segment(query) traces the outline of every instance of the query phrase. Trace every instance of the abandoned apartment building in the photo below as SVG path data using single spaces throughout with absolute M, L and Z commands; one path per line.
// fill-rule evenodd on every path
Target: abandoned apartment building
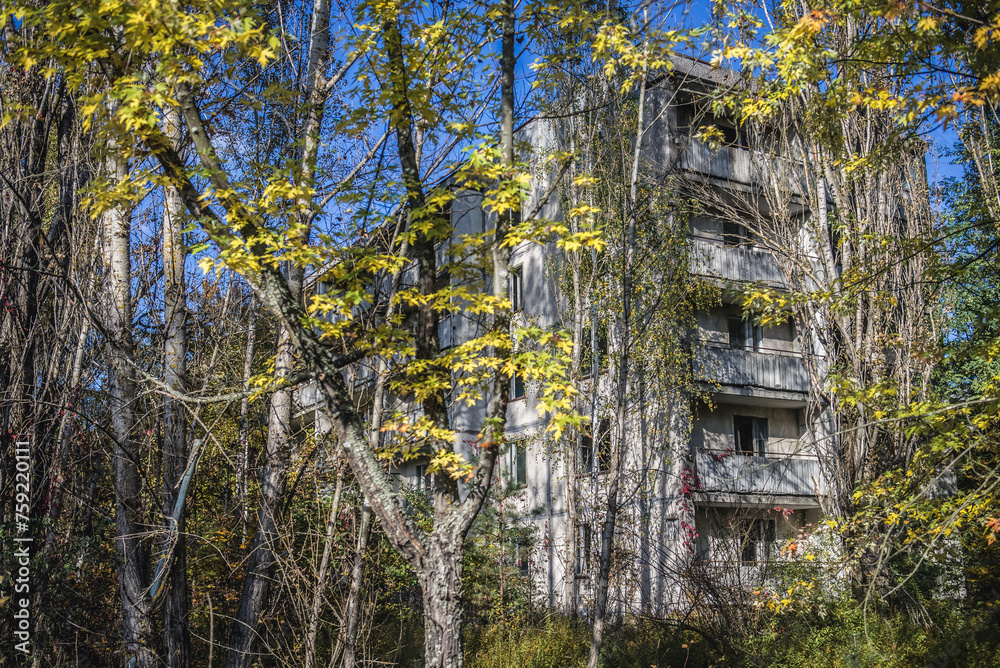
M 625 431 L 623 492 L 616 555 L 610 590 L 611 611 L 661 613 L 682 608 L 690 598 L 686 582 L 695 564 L 704 572 L 752 585 L 783 540 L 820 521 L 825 482 L 815 444 L 828 433 L 828 412 L 810 403 L 805 351 L 816 350 L 791 323 L 763 327 L 744 316 L 737 296 L 723 297 L 720 304 L 696 313 L 696 326 L 691 334 L 692 375 L 707 399 L 683 401 L 681 406 L 630 409 Z M 575 584 L 581 613 L 591 604 L 603 518 L 606 459 L 613 437 L 609 419 L 595 415 L 593 433 L 581 438 L 575 475 L 570 479 L 566 461 L 543 436 L 545 421 L 538 413 L 533 385 L 514 378 L 506 425 L 512 443 L 499 459 L 505 499 L 534 538 L 522 547 L 513 546 L 511 559 L 533 583 L 533 599 L 563 608 L 570 578 Z M 714 151 L 692 136 L 678 90 L 716 87 L 727 73 L 684 59 L 669 78 L 647 92 L 649 126 L 644 138 L 644 160 L 715 190 L 751 192 L 761 164 L 749 142 L 739 141 L 738 128 L 721 128 L 734 136 Z M 725 287 L 747 282 L 761 283 L 780 290 L 786 280 L 770 249 L 743 225 L 702 214 L 691 218 L 688 240 L 691 272 L 720 285 L 722 295 L 735 295 Z M 556 290 L 546 264 L 554 248 L 524 243 L 513 251 L 513 306 L 543 325 L 557 325 Z M 451 207 L 452 224 L 459 231 L 484 232 L 489 224 L 476 193 L 461 191 Z M 453 408 L 452 428 L 470 449 L 480 429 L 481 406 Z M 418 460 L 401 464 L 395 472 L 402 486 L 426 487 L 426 464 Z M 441 340 L 455 340 L 474 335 L 472 323 L 454 313 L 441 321 Z M 299 393 L 300 413 L 323 429 L 322 412 L 308 387 Z M 552 144 L 554 131 L 538 122 L 526 131 L 533 145 Z M 542 217 L 559 218 L 557 201 L 543 206 Z M 575 540 L 568 539 L 569 511 L 573 514 Z M 823 359 L 814 353 L 810 362 L 822 369 Z M 544 176 L 535 190 L 547 188 Z

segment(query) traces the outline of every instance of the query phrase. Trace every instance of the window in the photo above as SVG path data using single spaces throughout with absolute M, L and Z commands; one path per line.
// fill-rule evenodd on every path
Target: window
M 509 276 L 509 281 L 511 308 L 513 312 L 518 312 L 522 310 L 523 306 L 523 281 L 522 270 L 523 266 L 520 265 L 511 269 Z
M 439 271 L 455 260 L 452 256 L 454 233 L 448 233 L 453 223 L 453 204 L 454 200 L 449 198 L 446 202 L 442 202 L 428 210 L 424 210 L 423 219 L 425 223 L 433 226 L 433 234 L 437 240 L 435 244 L 436 256 L 436 264 Z
M 775 520 L 758 519 L 752 520 L 744 518 L 738 525 L 741 561 L 745 563 L 755 563 L 767 561 L 771 557 L 775 540 Z
M 599 423 L 598 430 L 598 437 L 596 459 L 598 471 L 609 471 L 611 467 L 612 448 L 611 445 L 611 428 L 610 421 L 606 419 L 602 419 Z
M 515 373 L 511 382 L 511 393 L 509 399 L 514 400 L 524 398 L 526 394 L 525 384 L 523 376 L 521 374 Z
M 594 338 L 591 325 L 589 323 L 584 329 L 581 342 L 583 353 L 581 357 L 581 368 L 583 374 L 591 374 L 594 370 Z M 596 344 L 596 353 L 598 370 L 603 370 L 607 368 L 609 348 L 608 329 L 606 322 L 599 322 L 597 327 Z
M 431 480 L 427 473 L 427 464 L 421 464 L 415 466 L 415 482 L 414 487 L 419 491 L 430 491 L 430 486 Z
M 752 318 L 744 319 L 739 316 L 728 316 L 729 343 L 729 347 L 733 349 L 739 349 L 751 351 L 759 351 L 762 349 L 764 340 L 762 326 L 753 323 Z
M 729 221 L 723 221 L 723 240 L 726 246 L 752 245 L 752 237 L 747 227 L 741 224 Z
M 600 419 L 596 433 L 597 439 L 597 447 L 595 452 L 594 443 L 594 434 L 584 434 L 581 439 L 580 456 L 580 473 L 590 473 L 597 472 L 604 472 L 610 470 L 612 453 L 611 440 L 611 427 L 609 419 Z
M 575 572 L 576 575 L 585 575 L 589 570 L 589 559 L 591 544 L 591 532 L 589 524 L 578 527 L 577 536 Z
M 513 559 L 513 565 L 519 570 L 521 577 L 528 577 L 530 568 L 530 543 L 527 537 L 519 533 L 512 539 L 510 548 Z
M 744 455 L 765 457 L 767 453 L 768 431 L 768 419 L 764 418 L 738 415 L 734 415 L 734 425 L 735 447 L 736 452 Z
M 593 439 L 591 435 L 586 433 L 582 435 L 579 456 L 579 472 L 588 474 L 593 472 Z
M 518 487 L 522 487 L 526 486 L 527 482 L 526 470 L 527 466 L 527 455 L 526 446 L 515 444 L 510 445 L 510 471 L 513 484 Z

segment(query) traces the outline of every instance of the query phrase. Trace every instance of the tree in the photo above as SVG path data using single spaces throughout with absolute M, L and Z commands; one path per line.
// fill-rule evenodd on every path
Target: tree
M 312 246 L 309 223 L 325 205 L 311 174 L 310 146 L 319 147 L 314 131 L 299 134 L 300 159 L 259 171 L 252 163 L 243 171 L 219 149 L 218 134 L 204 109 L 219 80 L 254 75 L 248 57 L 265 66 L 277 56 L 282 36 L 268 32 L 244 6 L 121 5 L 116 14 L 97 4 L 57 3 L 35 11 L 21 11 L 21 24 L 45 32 L 48 42 L 19 56 L 27 68 L 43 57 L 66 69 L 68 86 L 85 95 L 84 104 L 106 137 L 121 139 L 114 146 L 118 166 L 134 160 L 107 197 L 95 197 L 95 209 L 108 217 L 150 177 L 136 168 L 141 160 L 154 159 L 163 171 L 159 180 L 176 190 L 194 223 L 210 238 L 213 250 L 202 263 L 242 274 L 284 332 L 277 365 L 279 382 L 289 383 L 294 359 L 323 395 L 336 438 L 390 540 L 414 566 L 423 587 L 427 665 L 460 665 L 461 561 L 464 539 L 487 494 L 497 453 L 502 446 L 508 385 L 515 371 L 545 382 L 544 406 L 552 411 L 565 406 L 572 389 L 563 383 L 561 336 L 524 327 L 517 335 L 533 342 L 512 353 L 507 282 L 510 247 L 524 240 L 555 237 L 531 211 L 515 222 L 527 181 L 514 157 L 515 10 L 509 2 L 487 7 L 480 13 L 455 13 L 446 5 L 360 6 L 362 34 L 342 58 L 357 83 L 349 92 L 359 105 L 327 122 L 342 129 L 360 123 L 362 138 L 378 123 L 394 138 L 398 170 L 381 164 L 382 181 L 358 189 L 354 178 L 366 162 L 363 155 L 356 169 L 343 169 L 345 195 L 332 194 L 343 211 L 363 201 L 397 202 L 382 216 L 370 205 L 355 213 L 355 232 L 373 240 L 326 236 Z M 429 532 L 417 527 L 387 475 L 342 372 L 351 365 L 380 358 L 388 362 L 391 391 L 420 407 L 421 417 L 394 425 L 415 437 L 394 442 L 406 457 L 433 452 L 434 524 Z M 478 140 L 477 114 L 469 115 L 467 102 L 482 91 L 483 78 L 465 76 L 499 35 L 497 149 L 487 140 L 453 168 L 458 186 L 485 190 L 484 208 L 496 216 L 490 231 L 458 238 L 452 248 L 463 260 L 441 266 L 436 246 L 453 236 L 451 220 L 441 212 L 456 197 L 432 175 L 457 147 Z M 269 438 L 258 531 L 227 663 L 245 665 L 266 592 L 275 510 L 282 501 L 289 443 Z M 449 402 L 471 403 L 486 394 L 483 426 L 473 459 L 456 452 L 455 434 L 449 427 Z M 441 315 L 462 309 L 482 318 L 482 334 L 446 350 L 437 336 Z M 161 118 L 170 107 L 177 110 L 198 162 L 188 165 L 165 134 Z M 326 267 L 332 289 L 302 308 L 298 276 L 306 267 Z M 382 293 L 385 278 L 414 264 L 417 283 Z M 132 653 L 149 655 L 139 637 L 147 633 L 142 609 L 129 630 Z M 117 486 L 128 509 L 135 471 L 122 469 Z M 143 601 L 142 586 L 124 591 L 123 600 Z M 127 61 L 116 58 L 118 44 L 137 55 Z M 143 570 L 126 552 L 122 569 Z M 328 9 L 322 2 L 314 10 L 314 28 Z M 451 272 L 454 281 L 441 286 L 439 268 Z M 83 90 L 84 71 L 91 74 L 94 88 Z M 322 90 L 328 94 L 338 79 L 329 77 Z M 559 243 L 588 243 L 563 234 Z M 573 418 L 552 421 L 557 430 Z M 331 322 L 318 317 L 331 312 L 338 317 Z M 319 111 L 309 96 L 306 110 Z M 325 31 L 311 30 L 314 41 Z M 318 63 L 326 63 L 321 45 Z
M 164 310 L 164 382 L 174 393 L 183 394 L 185 390 L 187 360 L 185 262 L 187 256 L 183 236 L 182 206 L 176 194 L 169 187 L 164 190 L 163 221 Z M 164 611 L 164 653 L 168 667 L 184 667 L 189 665 L 190 639 L 187 623 L 189 600 L 186 563 L 185 515 L 181 514 L 176 528 L 177 538 L 173 545 Z M 183 401 L 167 394 L 164 398 L 163 441 L 163 512 L 165 517 L 172 517 L 181 500 L 179 492 L 187 461 L 187 432 Z M 174 112 L 165 117 L 166 133 L 176 147 L 180 139 L 179 119 Z
M 989 344 L 997 338 L 996 310 L 1000 302 L 995 265 L 996 243 L 991 199 L 981 185 L 994 179 L 993 175 L 980 179 L 980 168 L 989 163 L 981 159 L 995 152 L 996 138 L 996 123 L 990 123 L 984 128 L 978 124 L 962 128 L 965 142 L 957 146 L 953 153 L 954 160 L 963 170 L 962 178 L 947 178 L 939 188 L 946 207 L 939 233 L 943 248 L 947 282 L 944 294 L 947 319 L 945 330 L 945 362 L 934 375 L 941 392 L 956 401 L 974 400 L 989 392 L 988 385 L 1000 370 L 988 350 Z

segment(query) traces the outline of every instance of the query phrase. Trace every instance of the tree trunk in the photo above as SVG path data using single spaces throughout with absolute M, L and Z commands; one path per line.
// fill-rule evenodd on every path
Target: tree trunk
M 424 668 L 462 668 L 463 658 L 461 642 L 462 614 L 461 596 L 462 590 L 462 563 L 461 550 L 433 541 L 420 575 L 423 594 L 425 649 Z
M 287 474 L 290 463 L 290 425 L 292 414 L 292 389 L 281 389 L 272 395 L 269 413 L 266 461 L 261 482 L 261 492 L 256 533 L 237 613 L 231 633 L 226 668 L 244 668 L 250 664 L 261 625 L 261 614 L 270 594 L 270 582 L 275 564 L 275 542 L 278 537 L 278 512 L 284 501 Z M 301 148 L 299 185 L 307 188 L 313 186 L 315 162 L 319 146 L 318 134 L 321 127 L 325 98 L 325 73 L 329 58 L 329 40 L 330 0 L 315 0 L 313 6 L 305 87 L 302 94 L 307 106 L 298 132 Z M 294 344 L 292 335 L 287 326 L 280 325 L 274 375 L 280 379 L 288 378 L 293 369 Z M 303 268 L 289 262 L 286 275 L 291 298 L 300 306 L 302 295 Z M 304 198 L 299 198 L 299 219 L 302 224 L 297 241 L 304 245 L 308 244 L 310 234 L 311 202 Z
M 364 573 L 364 561 L 371 530 L 372 512 L 371 507 L 364 502 L 358 537 L 357 545 L 351 577 L 345 621 L 345 628 L 343 637 L 344 657 L 342 668 L 354 668 L 357 664 L 356 652 L 357 634 L 359 622 L 361 605 L 361 586 Z
M 66 465 L 77 415 L 75 410 L 65 410 L 61 418 L 57 437 L 58 449 L 52 466 L 51 483 L 51 499 L 45 531 L 45 541 L 40 555 L 41 571 L 33 596 L 35 610 L 39 611 L 35 625 L 35 638 L 42 638 L 49 619 L 43 604 L 53 570 L 59 563 L 61 550 L 58 550 L 58 523 L 63 507 L 62 500 L 67 478 Z M 87 344 L 90 322 L 84 318 L 73 360 L 71 376 L 67 393 L 67 404 L 74 401 L 77 395 L 83 371 L 83 362 L 88 349 Z M 41 668 L 42 655 L 38 652 L 32 662 L 33 668 Z
M 164 384 L 180 394 L 185 391 L 187 345 L 185 329 L 186 314 L 185 262 L 187 254 L 184 242 L 182 212 L 183 206 L 174 188 L 168 186 L 164 189 L 163 224 L 164 324 Z M 186 542 L 185 535 L 186 513 L 182 512 L 178 519 L 163 608 L 164 658 L 168 668 L 187 668 L 190 660 L 190 636 L 187 624 L 189 598 L 186 574 Z M 187 456 L 185 408 L 182 401 L 167 394 L 164 398 L 162 467 L 163 473 L 162 499 L 164 516 L 169 517 L 174 513 Z M 167 136 L 176 143 L 180 140 L 180 120 L 176 111 L 169 109 L 164 117 Z
M 108 376 L 110 389 L 111 431 L 114 437 L 115 505 L 115 549 L 122 609 L 123 635 L 127 653 L 134 657 L 136 668 L 152 668 L 161 664 L 151 647 L 148 590 L 148 555 L 146 543 L 137 536 L 142 532 L 143 513 L 138 465 L 140 458 L 135 431 L 134 403 L 135 387 L 127 357 L 133 349 L 132 331 L 130 244 L 130 214 L 116 207 L 104 214 L 103 252 L 107 274 L 106 317 L 108 356 L 111 361 Z M 112 143 L 108 148 L 107 170 L 113 182 L 124 180 L 126 171 L 124 163 L 117 158 L 117 147 Z
M 575 617 L 578 613 L 578 585 L 576 576 L 577 564 L 577 541 L 578 483 L 579 463 L 583 435 L 581 429 L 574 429 L 566 459 L 567 480 L 566 485 L 566 555 L 564 559 L 564 597 L 563 606 L 564 614 Z M 573 315 L 573 332 L 574 342 L 571 377 L 576 383 L 580 382 L 582 356 L 583 346 L 590 343 L 583 340 L 585 309 L 582 286 L 581 265 L 578 252 L 570 255 L 574 296 Z M 595 370 L 591 382 L 596 384 L 597 375 Z
M 356 651 L 357 632 L 361 608 L 360 604 L 361 586 L 364 573 L 364 560 L 371 529 L 372 509 L 366 498 L 363 502 L 362 515 L 354 563 L 352 569 L 344 625 L 331 661 L 331 666 L 343 647 L 344 653 L 342 668 L 352 668 L 357 664 Z M 373 450 L 377 448 L 385 414 L 385 387 L 388 380 L 388 366 L 385 358 L 380 358 L 373 398 L 371 423 L 369 433 L 369 445 Z M 392 277 L 392 293 L 398 292 L 403 271 L 397 268 Z M 403 239 L 400 253 L 405 256 L 409 244 Z M 390 313 L 399 307 L 391 306 Z
M 241 517 L 242 531 L 245 540 L 249 517 L 248 507 L 249 471 L 249 400 L 248 393 L 255 355 L 257 314 L 253 297 L 251 295 L 247 329 L 247 340 L 245 352 L 242 389 L 244 395 L 241 400 L 238 438 L 239 446 L 237 480 L 237 494 Z
M 503 441 L 510 380 L 503 366 L 494 372 L 488 394 L 488 406 L 478 464 L 465 479 L 467 496 L 460 498 L 458 482 L 444 471 L 435 475 L 434 529 L 429 534 L 416 525 L 369 441 L 371 435 L 357 409 L 342 370 L 354 356 L 337 354 L 321 342 L 313 328 L 305 324 L 299 284 L 262 261 L 258 271 L 246 274 L 262 304 L 279 319 L 282 331 L 293 339 L 305 365 L 311 372 L 326 404 L 327 414 L 362 490 L 394 546 L 413 565 L 423 588 L 427 616 L 427 666 L 461 666 L 461 561 L 465 538 L 489 491 L 498 450 Z M 383 25 L 383 38 L 391 71 L 386 78 L 394 108 L 393 121 L 409 211 L 426 213 L 422 181 L 413 143 L 413 116 L 407 93 L 407 66 L 398 25 L 390 17 Z M 513 137 L 515 42 L 513 2 L 506 1 L 503 13 L 501 151 L 506 169 L 515 172 Z M 232 186 L 209 136 L 190 87 L 178 81 L 174 92 L 203 165 L 214 188 L 227 192 Z M 430 363 L 424 369 L 437 378 L 450 378 L 451 371 L 440 359 L 441 349 L 437 331 L 438 315 L 429 298 L 417 308 L 417 322 L 413 332 L 417 361 Z M 511 211 L 506 209 L 498 216 L 491 242 L 493 295 L 501 304 L 508 298 L 509 282 Z M 435 239 L 451 221 L 431 219 L 435 230 L 415 233 L 412 245 L 419 272 L 420 295 L 430 298 L 436 291 Z M 181 186 L 184 203 L 197 218 L 213 226 L 219 222 L 214 212 L 201 202 L 177 155 L 169 150 L 158 150 L 156 156 L 171 178 Z M 251 589 L 252 577 L 248 574 L 232 639 L 251 638 L 249 620 L 257 619 L 245 611 L 243 606 L 260 603 L 262 591 Z M 424 414 L 436 424 L 447 427 L 447 387 L 420 401 Z M 243 239 L 254 239 L 258 228 L 238 200 L 229 199 L 224 205 L 233 217 L 246 221 L 237 232 Z M 233 668 L 249 663 L 246 641 L 238 648 L 233 643 L 227 664 Z M 490 326 L 493 333 L 508 333 L 510 325 L 509 310 L 499 310 Z M 264 500 L 277 482 L 265 474 L 259 523 L 263 530 L 268 517 Z M 251 254 L 261 258 L 270 252 L 259 241 L 250 241 Z M 510 352 L 505 347 L 496 353 L 501 363 L 510 361 Z M 438 440 L 427 444 L 452 449 L 456 444 Z M 269 443 L 269 461 L 276 456 Z M 262 529 L 255 544 L 264 540 Z

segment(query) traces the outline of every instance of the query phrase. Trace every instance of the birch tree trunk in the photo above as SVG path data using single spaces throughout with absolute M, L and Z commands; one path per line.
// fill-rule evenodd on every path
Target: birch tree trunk
M 588 661 L 588 668 L 597 668 L 599 660 L 607 611 L 611 558 L 618 511 L 618 498 L 626 446 L 628 386 L 632 366 L 630 358 L 631 336 L 631 261 L 635 237 L 638 175 L 640 154 L 644 129 L 644 107 L 647 82 L 643 76 L 639 91 L 637 123 L 628 206 L 627 234 L 623 235 L 622 262 L 622 309 L 616 414 L 617 442 L 614 446 L 613 462 L 609 477 L 606 513 L 602 534 L 596 587 L 595 608 L 592 639 Z
M 237 497 L 240 508 L 242 530 L 245 538 L 249 517 L 248 509 L 249 469 L 249 399 L 248 395 L 256 345 L 256 336 L 257 314 L 254 301 L 251 295 L 248 313 L 247 336 L 244 363 L 242 390 L 244 395 L 241 399 L 238 439 L 239 445 L 237 480 Z
M 564 559 L 564 614 L 573 617 L 578 614 L 577 549 L 577 518 L 579 501 L 578 486 L 579 461 L 583 443 L 583 432 L 575 428 L 566 456 L 566 555 Z M 583 347 L 590 343 L 583 341 L 586 307 L 582 280 L 581 251 L 568 251 L 567 258 L 571 268 L 573 299 L 573 344 L 571 377 L 576 384 L 580 384 L 583 355 Z M 568 120 L 571 151 L 576 152 L 576 129 L 572 116 Z M 575 206 L 579 199 L 574 179 L 570 188 L 571 200 Z M 591 383 L 597 383 L 596 369 L 592 369 Z M 578 232 L 578 222 L 572 218 L 573 232 Z M 596 350 L 592 348 L 592 355 L 596 354 Z M 576 170 L 574 164 L 573 173 L 574 178 Z
M 186 322 L 185 249 L 182 217 L 183 205 L 174 189 L 168 186 L 164 189 L 163 222 L 164 330 L 164 384 L 172 390 L 182 394 L 185 390 L 187 345 L 185 328 Z M 187 668 L 190 660 L 190 636 L 187 624 L 189 599 L 186 572 L 186 541 L 185 536 L 186 514 L 182 512 L 177 521 L 177 531 L 163 605 L 164 659 L 168 668 Z M 162 468 L 163 472 L 162 511 L 167 518 L 174 513 L 187 458 L 187 434 L 184 404 L 168 394 L 164 396 Z M 180 120 L 176 110 L 170 109 L 164 116 L 167 137 L 178 143 L 180 138 Z
M 127 653 L 135 658 L 135 668 L 153 668 L 161 664 L 151 645 L 151 625 L 148 595 L 148 547 L 139 535 L 142 531 L 144 513 L 141 496 L 141 484 L 138 465 L 140 460 L 139 443 L 136 438 L 134 409 L 135 385 L 127 358 L 133 349 L 132 328 L 130 243 L 130 213 L 120 208 L 114 208 L 105 213 L 103 219 L 103 250 L 106 275 L 106 320 L 107 352 L 110 365 L 108 372 L 111 418 L 111 432 L 114 438 L 116 557 L 122 613 L 122 630 Z M 117 145 L 113 141 L 108 144 L 107 172 L 115 184 L 126 177 L 126 164 L 116 155 Z
M 274 392 L 271 398 L 268 413 L 268 430 L 265 459 L 260 484 L 260 497 L 257 514 L 256 531 L 247 564 L 247 571 L 229 640 L 226 668 L 247 668 L 254 659 L 253 649 L 259 639 L 261 628 L 261 614 L 269 596 L 272 574 L 276 563 L 275 549 L 278 538 L 278 512 L 283 502 L 290 460 L 290 424 L 292 413 L 292 389 L 282 389 Z M 294 346 L 287 328 L 280 327 L 275 360 L 275 377 L 280 380 L 288 377 L 293 369 Z M 288 285 L 297 300 L 301 294 L 302 270 L 289 266 Z

